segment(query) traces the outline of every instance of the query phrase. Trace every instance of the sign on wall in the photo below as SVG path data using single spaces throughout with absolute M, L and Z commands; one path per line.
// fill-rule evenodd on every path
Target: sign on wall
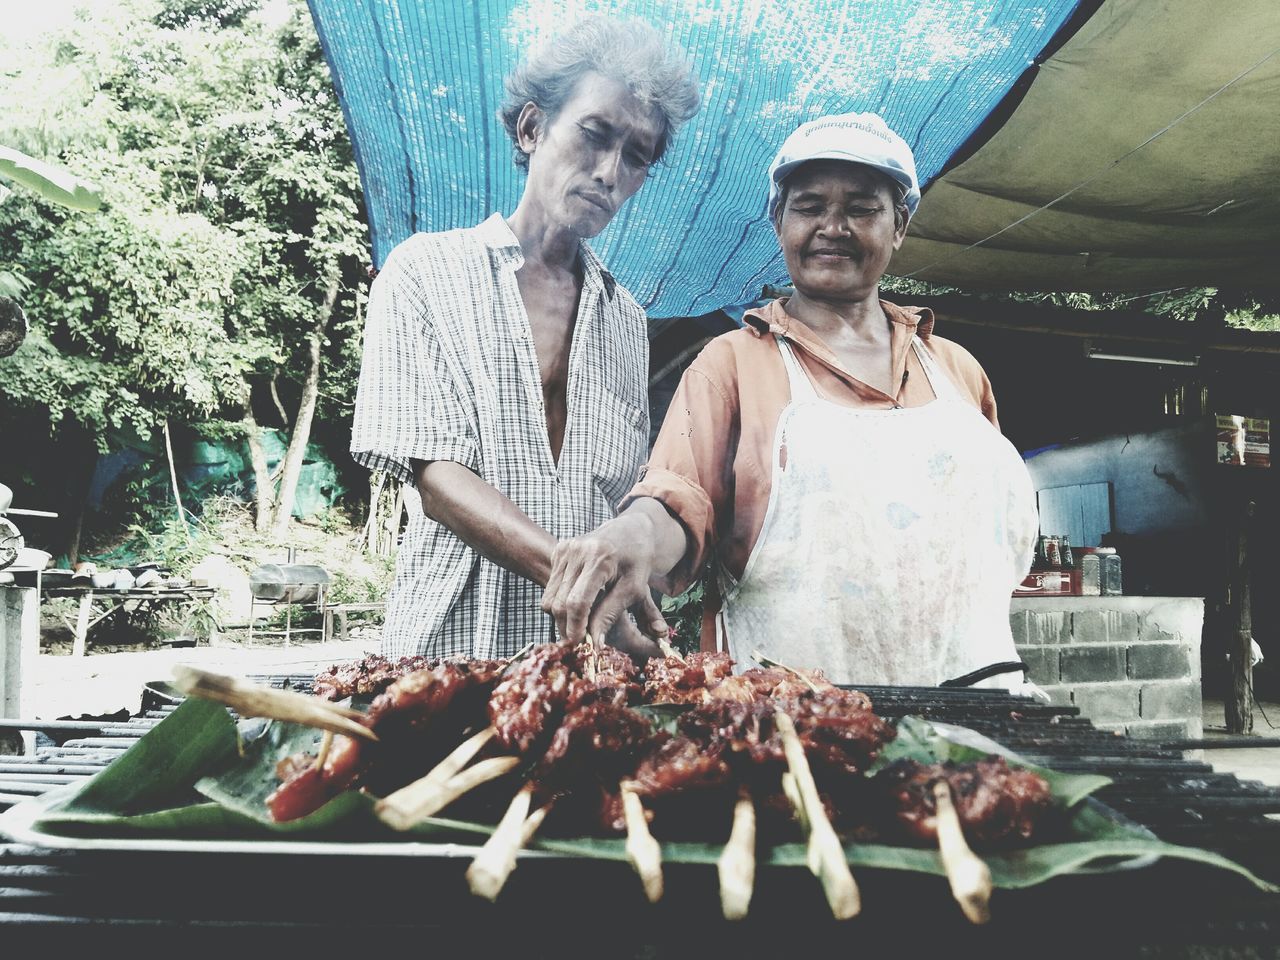
M 1216 418 L 1217 462 L 1221 464 L 1255 467 L 1270 467 L 1270 427 L 1267 419 L 1218 414 Z

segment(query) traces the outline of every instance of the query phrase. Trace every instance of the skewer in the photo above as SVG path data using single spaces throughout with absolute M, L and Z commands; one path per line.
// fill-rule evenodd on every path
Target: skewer
M 516 865 L 516 854 L 531 839 L 541 820 L 534 824 L 532 829 L 526 829 L 534 787 L 527 783 L 514 797 L 502 819 L 468 869 L 466 875 L 472 893 L 492 901 L 496 899 Z
M 318 772 L 322 769 L 327 758 L 333 743 L 334 733 L 325 729 L 316 758 L 313 764 L 313 768 Z
M 464 741 L 423 777 L 390 794 L 375 805 L 375 814 L 394 829 L 406 829 L 443 808 L 457 796 L 448 797 L 450 782 L 496 733 L 494 727 L 488 727 Z
M 664 887 L 660 846 L 650 832 L 641 800 L 632 785 L 624 782 L 620 786 L 627 836 L 625 847 L 628 859 L 641 880 L 645 894 L 650 903 L 655 903 L 662 898 Z
M 553 802 L 549 802 L 529 815 L 522 827 L 520 847 L 522 848 L 528 845 L 553 807 Z
M 820 879 L 835 919 L 842 920 L 856 916 L 861 910 L 860 895 L 844 854 L 843 848 L 825 812 L 800 741 L 790 716 L 780 711 L 775 714 L 775 723 L 781 738 L 790 772 L 794 780 L 809 826 L 808 860 L 810 868 Z
M 807 836 L 809 828 L 808 818 L 804 806 L 804 801 L 800 794 L 795 778 L 790 772 L 782 772 L 781 777 L 782 792 L 791 804 L 802 830 Z
M 508 659 L 507 663 L 497 671 L 497 676 L 501 678 L 532 649 L 536 645 L 532 640 Z
M 754 806 L 747 786 L 740 786 L 739 795 L 734 807 L 733 822 L 730 837 L 717 863 L 719 879 L 722 912 L 726 920 L 743 920 L 747 915 L 754 888 L 755 865 L 756 821 Z
M 599 672 L 599 653 L 596 645 L 593 640 L 591 635 L 587 633 L 584 640 L 589 652 L 587 661 L 584 665 L 584 672 L 585 678 L 593 683 L 597 681 Z
M 812 679 L 799 670 L 777 661 L 763 654 L 758 650 L 752 652 L 751 656 L 763 667 L 773 667 L 781 669 L 795 676 L 806 684 L 812 692 L 818 692 L 818 688 Z
M 396 830 L 407 830 L 443 809 L 470 791 L 485 783 L 505 775 L 519 765 L 519 757 L 495 757 L 481 761 L 444 782 L 432 781 L 427 776 L 389 795 L 375 804 L 374 813 L 384 823 Z
M 673 658 L 682 663 L 687 662 L 685 657 L 665 638 L 661 638 L 656 641 L 662 655 L 667 658 Z
M 969 847 L 964 837 L 958 814 L 953 804 L 949 782 L 940 778 L 933 786 L 936 814 L 936 830 L 940 854 L 953 895 L 967 918 L 974 924 L 984 924 L 990 920 L 989 904 L 992 891 L 992 881 L 989 868 Z
M 243 717 L 262 717 L 301 724 L 324 730 L 372 741 L 379 739 L 371 729 L 356 721 L 362 713 L 319 698 L 284 690 L 278 690 L 188 666 L 175 666 L 173 684 L 185 694 L 220 703 L 230 707 Z

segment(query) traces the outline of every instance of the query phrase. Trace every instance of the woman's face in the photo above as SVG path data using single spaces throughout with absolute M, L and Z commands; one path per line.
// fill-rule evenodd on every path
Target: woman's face
M 873 296 L 894 251 L 901 245 L 906 229 L 905 219 L 900 228 L 895 221 L 893 184 L 887 177 L 868 167 L 843 161 L 820 160 L 806 163 L 787 178 L 785 199 L 774 222 L 790 278 L 798 292 L 807 297 L 827 301 L 854 301 Z

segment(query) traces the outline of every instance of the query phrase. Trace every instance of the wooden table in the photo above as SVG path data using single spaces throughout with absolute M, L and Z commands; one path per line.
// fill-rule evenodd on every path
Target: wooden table
M 209 587 L 153 588 L 133 588 L 125 590 L 101 589 L 88 585 L 45 587 L 43 597 L 75 597 L 78 601 L 77 617 L 74 625 L 64 616 L 64 622 L 74 633 L 73 656 L 85 655 L 89 630 L 103 619 L 130 604 L 134 604 L 133 609 L 154 608 L 166 603 L 191 602 L 210 599 L 215 596 L 216 589 Z

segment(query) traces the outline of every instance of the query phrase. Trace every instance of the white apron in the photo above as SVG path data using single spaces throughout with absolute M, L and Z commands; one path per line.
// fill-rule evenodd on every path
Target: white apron
M 740 582 L 722 570 L 724 604 L 718 623 L 719 643 L 742 666 L 756 650 L 792 666 L 823 669 L 834 683 L 934 686 L 994 663 L 1018 660 L 1009 625 L 1010 596 L 1030 567 L 1038 524 L 1031 478 L 1017 450 L 970 404 L 965 402 L 917 338 L 911 343 L 937 400 L 921 407 L 868 410 L 841 406 L 820 398 L 786 341 L 776 337 L 788 372 L 792 399 L 780 416 L 775 436 L 771 494 L 763 527 Z M 1022 689 L 1020 673 L 998 675 L 978 685 Z

